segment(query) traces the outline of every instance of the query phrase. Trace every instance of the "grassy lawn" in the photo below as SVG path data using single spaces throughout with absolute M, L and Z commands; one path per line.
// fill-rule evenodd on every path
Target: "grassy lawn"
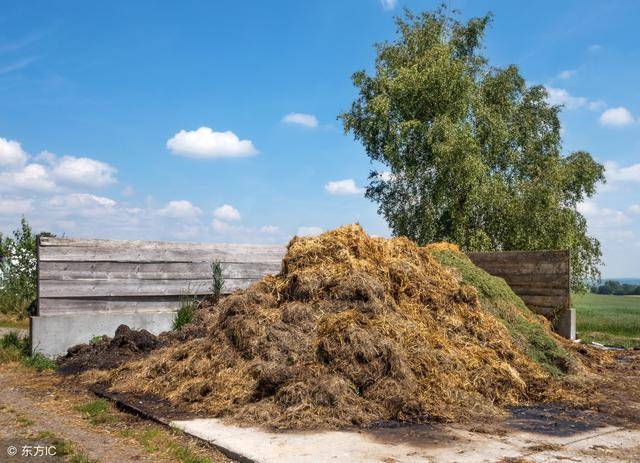
M 578 337 L 584 341 L 589 342 L 595 341 L 608 345 L 618 345 L 628 347 L 640 347 L 640 297 L 632 296 L 601 295 L 588 293 L 586 294 L 572 295 L 572 304 L 576 311 Z

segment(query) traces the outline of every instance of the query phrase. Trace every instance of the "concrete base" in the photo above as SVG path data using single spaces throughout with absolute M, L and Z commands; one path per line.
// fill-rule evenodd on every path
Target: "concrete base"
M 185 421 L 172 421 L 170 425 L 189 434 L 209 442 L 228 456 L 244 463 L 330 463 L 341 462 L 378 463 L 385 462 L 408 463 L 451 463 L 505 462 L 509 459 L 539 463 L 549 463 L 561 461 L 576 461 L 594 463 L 640 461 L 640 430 L 608 426 L 566 436 L 557 436 L 523 432 L 501 433 L 497 435 L 460 429 L 453 426 L 437 425 L 430 431 L 416 431 L 411 427 L 403 427 L 383 433 L 379 430 L 346 431 L 272 432 L 257 428 L 246 428 L 225 424 L 217 419 L 196 419 Z
M 170 330 L 175 316 L 175 311 L 119 313 L 100 312 L 88 314 L 63 314 L 47 316 L 31 316 L 30 321 L 30 339 L 32 352 L 38 352 L 48 357 L 54 358 L 65 354 L 68 348 L 81 343 L 87 343 L 95 336 L 104 335 L 113 336 L 118 326 L 124 323 L 133 329 L 145 329 L 154 334 Z
M 576 340 L 576 313 L 575 309 L 571 308 L 571 309 L 566 310 L 561 314 L 556 327 L 557 333 L 566 338 L 572 340 Z

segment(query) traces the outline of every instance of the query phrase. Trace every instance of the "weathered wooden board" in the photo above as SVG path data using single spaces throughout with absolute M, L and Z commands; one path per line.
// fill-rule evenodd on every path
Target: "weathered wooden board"
M 141 297 L 137 296 L 129 297 L 93 297 L 53 298 L 40 298 L 40 304 L 47 309 L 45 315 L 84 314 L 94 312 L 109 313 L 136 312 L 173 312 L 181 304 L 182 296 L 155 296 Z
M 131 279 L 79 280 L 40 280 L 39 296 L 44 298 L 61 297 L 72 297 L 111 296 L 116 297 L 120 296 L 193 295 L 202 295 L 211 293 L 211 279 L 197 280 L 162 279 L 154 280 Z M 228 293 L 240 288 L 244 288 L 257 279 L 225 279 L 224 292 Z
M 128 241 L 88 240 L 76 240 L 60 238 L 40 238 L 39 258 L 40 262 L 53 261 L 68 262 L 72 261 L 93 262 L 99 261 L 116 262 L 181 262 L 185 263 L 202 262 L 210 263 L 214 261 L 226 262 L 263 263 L 280 263 L 286 249 L 282 246 L 251 245 L 241 244 L 193 244 L 154 242 Z
M 555 310 L 570 309 L 570 256 L 569 251 L 516 251 L 514 252 L 472 252 L 467 254 L 472 261 L 490 274 L 504 278 L 516 294 L 520 296 L 527 306 L 535 312 L 546 314 Z
M 65 280 L 124 279 L 163 280 L 168 279 L 191 280 L 211 279 L 211 263 L 207 262 L 112 262 L 108 261 L 86 262 L 73 261 L 69 262 L 53 261 L 42 261 L 40 265 L 39 279 L 44 280 Z M 281 263 L 264 262 L 251 262 L 249 263 L 221 263 L 224 278 L 260 278 L 267 273 L 278 273 L 281 268 Z

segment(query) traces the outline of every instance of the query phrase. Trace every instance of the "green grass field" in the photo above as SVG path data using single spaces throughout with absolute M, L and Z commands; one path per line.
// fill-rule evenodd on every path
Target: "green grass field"
M 572 305 L 576 309 L 577 327 L 577 336 L 584 341 L 589 342 L 595 341 L 607 345 L 617 345 L 627 347 L 640 347 L 640 296 L 623 296 L 588 294 L 577 294 L 572 296 Z

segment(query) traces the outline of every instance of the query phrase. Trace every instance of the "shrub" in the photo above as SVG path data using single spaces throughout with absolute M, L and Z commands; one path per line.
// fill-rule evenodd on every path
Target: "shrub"
M 19 228 L 13 232 L 13 237 L 3 237 L 0 233 L 0 312 L 18 318 L 22 318 L 28 315 L 28 309 L 36 298 L 37 272 L 36 243 L 37 237 L 33 233 L 31 228 L 26 219 L 23 217 Z M 42 236 L 54 236 L 50 233 L 44 232 Z

